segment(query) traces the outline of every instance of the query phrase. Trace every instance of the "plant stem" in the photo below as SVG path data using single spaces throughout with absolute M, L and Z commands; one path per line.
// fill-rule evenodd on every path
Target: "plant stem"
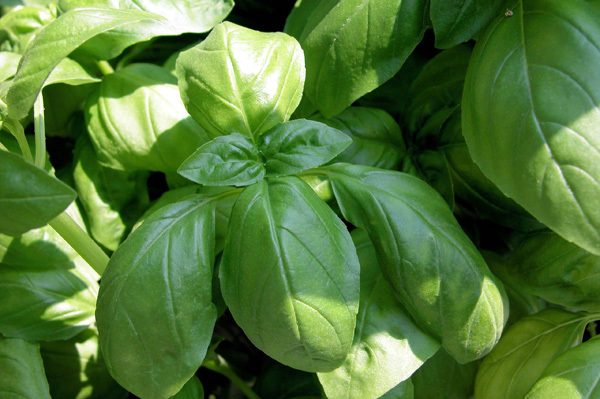
M 33 157 L 25 135 L 24 130 L 20 122 L 11 119 L 7 119 L 4 123 L 4 127 L 6 127 L 9 131 L 16 139 L 18 143 L 23 156 L 25 160 L 31 163 L 34 163 Z
M 208 369 L 223 375 L 229 379 L 233 384 L 237 386 L 248 399 L 261 399 L 254 391 L 247 386 L 246 382 L 241 379 L 231 368 L 225 359 L 217 355 L 218 357 L 218 362 L 213 360 L 205 361 L 202 365 Z
M 44 115 L 43 95 L 40 93 L 36 99 L 34 105 L 34 118 L 35 144 L 35 165 L 42 169 L 44 168 L 46 156 L 46 145 Z
M 104 252 L 78 224 L 65 212 L 64 212 L 48 223 L 76 252 L 100 275 L 102 275 L 109 261 L 108 257 Z
M 95 61 L 96 64 L 102 74 L 106 76 L 115 72 L 112 66 L 106 61 Z

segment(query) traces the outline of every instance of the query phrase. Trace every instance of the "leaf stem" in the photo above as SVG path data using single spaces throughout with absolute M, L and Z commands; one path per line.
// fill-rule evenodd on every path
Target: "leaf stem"
M 102 275 L 109 261 L 108 257 L 104 252 L 91 238 L 65 211 L 48 223 L 99 275 Z
M 209 360 L 204 362 L 202 365 L 208 369 L 223 375 L 229 379 L 233 384 L 237 386 L 248 399 L 262 399 L 254 391 L 247 386 L 246 382 L 241 379 L 231 368 L 225 359 L 218 355 L 217 356 L 218 362 L 214 360 Z
M 35 142 L 35 165 L 42 169 L 44 168 L 46 156 L 46 142 L 45 133 L 44 110 L 43 97 L 41 92 L 36 99 L 34 105 L 34 120 Z
M 100 61 L 96 60 L 95 62 L 101 73 L 105 76 L 114 73 L 115 71 L 111 65 L 106 61 L 102 60 Z
M 18 143 L 23 156 L 25 160 L 31 163 L 34 163 L 33 157 L 25 135 L 24 130 L 20 122 L 16 121 L 12 119 L 7 119 L 4 123 L 4 127 L 6 127 L 11 134 L 15 137 Z

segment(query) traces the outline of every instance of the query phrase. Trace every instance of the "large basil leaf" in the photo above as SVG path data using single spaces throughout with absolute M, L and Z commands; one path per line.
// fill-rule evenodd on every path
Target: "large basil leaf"
M 275 177 L 294 174 L 324 164 L 329 161 L 351 144 L 352 140 L 336 129 L 315 121 L 299 119 L 277 125 L 263 134 L 258 141 L 258 147 L 265 158 L 266 175 L 270 177 Z
M 359 299 L 359 264 L 351 238 L 344 224 L 316 195 L 307 184 L 294 176 L 258 182 L 246 188 L 240 195 L 232 211 L 227 239 L 220 268 L 222 294 L 234 318 L 254 345 L 279 362 L 298 369 L 312 372 L 333 370 L 342 364 L 352 344 Z
M 317 374 L 328 398 L 364 399 L 377 398 L 407 379 L 431 356 L 439 349 L 439 344 L 419 329 L 396 299 L 392 289 L 383 277 L 379 268 L 374 247 L 365 231 L 356 229 L 351 233 L 361 265 L 360 286 L 360 300 L 353 345 L 344 363 L 332 372 Z
M 44 369 L 39 349 L 39 345 L 19 339 L 8 339 L 0 337 L 0 369 L 3 371 L 0 374 L 0 396 L 4 398 L 35 399 L 51 399 L 49 392 L 48 384 L 44 375 Z
M 333 162 L 345 162 L 387 169 L 397 170 L 406 153 L 406 148 L 400 128 L 396 122 L 389 114 L 382 110 L 368 107 L 349 107 L 337 116 L 328 119 L 318 115 L 310 118 L 322 122 L 347 134 L 352 140 L 351 145 L 335 158 Z
M 600 122 L 600 75 L 596 72 L 600 59 L 600 23 L 596 16 L 600 11 L 599 3 L 580 0 L 566 2 L 559 0 L 517 0 L 508 4 L 514 16 L 497 18 L 477 42 L 469 67 L 463 97 L 463 132 L 473 158 L 488 178 L 535 217 L 566 239 L 600 256 L 600 135 L 597 128 Z
M 238 133 L 251 137 L 257 137 L 278 123 L 288 120 L 300 101 L 304 84 L 305 73 L 303 52 L 297 41 L 293 38 L 280 32 L 268 33 L 259 32 L 226 22 L 215 27 L 206 40 L 194 47 L 181 53 L 178 58 L 176 68 L 182 98 L 186 107 L 195 120 L 205 129 L 212 138 L 232 133 Z
M 86 106 L 86 118 L 90 135 L 100 162 L 109 167 L 124 170 L 139 170 L 176 171 L 182 162 L 192 154 L 194 150 L 207 141 L 208 137 L 187 112 L 181 100 L 175 78 L 165 70 L 157 66 L 149 64 L 132 64 L 104 78 L 99 88 L 88 100 Z
M 108 249 L 114 251 L 125 237 L 137 219 L 149 204 L 148 190 L 146 185 L 147 173 L 143 172 L 126 172 L 103 167 L 97 161 L 92 145 L 86 135 L 79 138 L 75 148 L 74 159 L 73 180 L 81 202 L 86 213 L 90 231 L 94 239 Z
M 445 202 L 430 186 L 415 177 L 402 173 L 346 164 L 337 164 L 317 171 L 329 177 L 336 198 L 345 219 L 356 226 L 367 230 L 376 248 L 378 260 L 384 275 L 406 308 L 424 330 L 440 341 L 446 350 L 461 363 L 469 362 L 483 356 L 493 348 L 500 336 L 507 315 L 504 290 L 501 284 L 490 272 L 481 255 L 457 223 Z
M 92 37 L 120 26 L 140 21 L 158 20 L 162 18 L 154 14 L 133 10 L 83 9 L 77 9 L 62 15 L 37 34 L 35 38 L 26 50 L 7 96 L 7 103 L 9 116 L 14 119 L 23 119 L 32 107 L 46 80 L 56 66 L 75 49 Z
M 519 288 L 525 292 L 542 298 L 549 302 L 561 305 L 573 309 L 594 312 L 600 312 L 600 257 L 592 254 L 550 232 L 542 232 L 528 238 L 518 246 L 504 265 L 506 272 Z
M 97 330 L 89 328 L 70 340 L 47 342 L 41 343 L 41 353 L 52 398 L 71 399 L 102 399 L 106 398 L 117 399 L 125 398 L 128 394 L 109 374 L 104 363 L 103 357 L 99 347 Z
M 473 362 L 465 364 L 460 364 L 444 350 L 442 348 L 432 357 L 426 361 L 424 365 L 415 372 L 411 378 L 414 388 L 416 399 L 464 399 L 471 398 L 473 393 L 473 387 L 477 366 L 477 362 Z
M 165 398 L 176 394 L 201 365 L 210 341 L 216 318 L 216 310 L 211 301 L 211 285 L 214 260 L 214 201 L 200 197 L 194 197 L 159 209 L 145 220 L 143 224 L 129 236 L 113 255 L 102 278 L 96 314 L 102 352 L 111 375 L 124 387 L 138 396 L 150 399 Z
M 556 309 L 546 309 L 532 316 L 525 317 L 514 324 L 505 332 L 495 348 L 480 364 L 477 373 L 475 383 L 475 397 L 488 399 L 503 398 L 522 398 L 541 375 L 544 370 L 557 356 L 581 342 L 583 331 L 587 323 L 594 319 L 594 315 L 582 313 L 573 313 Z
M 505 2 L 504 0 L 493 0 L 484 2 L 480 2 L 472 0 L 432 0 L 430 6 L 430 14 L 433 27 L 435 34 L 435 45 L 439 48 L 450 48 L 471 39 L 495 17 L 502 14 L 501 9 Z
M 70 203 L 75 199 L 76 195 L 72 189 L 43 170 L 32 164 L 27 162 L 20 156 L 6 151 L 0 150 L 0 188 L 0 233 L 14 236 L 22 234 L 31 229 L 42 227 L 65 210 Z
M 540 378 L 526 395 L 525 399 L 541 399 L 553 397 L 569 399 L 583 398 L 596 399 L 600 397 L 598 386 L 600 371 L 600 366 L 597 361 L 600 356 L 600 338 L 594 338 L 574 348 L 570 349 L 555 359 L 544 371 Z
M 284 30 L 298 39 L 306 55 L 306 86 L 305 93 L 323 115 L 328 118 L 337 115 L 360 97 L 376 88 L 389 79 L 398 71 L 406 59 L 420 41 L 426 28 L 426 0 L 327 0 L 318 2 L 305 1 L 299 2 L 289 16 Z
M 236 133 L 225 136 L 219 136 L 198 148 L 191 156 L 182 163 L 178 170 L 180 175 L 199 184 L 211 186 L 225 186 L 230 185 L 243 186 L 252 184 L 264 177 L 265 171 L 262 158 L 258 149 L 249 137 Z

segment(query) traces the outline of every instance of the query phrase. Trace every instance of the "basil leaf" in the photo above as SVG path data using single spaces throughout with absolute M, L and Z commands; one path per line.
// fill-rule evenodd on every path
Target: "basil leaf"
M 295 174 L 308 169 L 325 164 L 351 144 L 352 140 L 338 130 L 319 122 L 302 119 L 286 122 L 277 125 L 261 135 L 258 141 L 258 146 L 262 154 L 266 159 L 266 173 L 268 177 L 276 177 Z
M 8 398 L 13 397 L 28 399 L 51 399 L 47 382 L 44 374 L 44 370 L 38 344 L 29 342 L 19 339 L 9 339 L 0 337 L 0 369 L 3 371 L 0 374 L 0 396 Z
M 360 262 L 361 270 L 360 302 L 352 348 L 342 366 L 328 373 L 318 373 L 319 379 L 328 398 L 354 398 L 359 399 L 378 398 L 401 382 L 406 380 L 430 357 L 438 350 L 440 345 L 421 330 L 412 320 L 396 299 L 392 289 L 383 277 L 379 268 L 374 247 L 365 231 L 356 229 L 351 233 Z
M 419 169 L 425 179 L 444 199 L 453 212 L 455 204 L 454 191 L 454 184 L 447 158 L 443 154 L 436 151 L 426 150 L 417 155 L 415 158 L 419 165 Z
M 21 56 L 22 55 L 11 52 L 1 51 L 0 54 L 0 82 L 8 79 L 12 77 L 16 73 Z
M 415 399 L 414 392 L 414 387 L 410 379 L 409 379 L 400 383 L 380 397 L 380 399 Z
M 323 115 L 328 118 L 340 113 L 357 99 L 376 88 L 395 74 L 422 38 L 426 27 L 426 0 L 387 0 L 383 1 L 365 0 L 326 0 L 317 2 L 300 2 L 289 15 L 284 31 L 298 39 L 305 53 L 306 59 L 306 84 L 305 93 Z
M 545 369 L 557 356 L 581 342 L 583 331 L 587 323 L 595 316 L 583 313 L 572 313 L 557 309 L 546 309 L 532 316 L 525 317 L 514 324 L 507 330 L 491 353 L 480 363 L 475 382 L 475 397 L 482 397 L 487 399 L 524 397 Z
M 568 350 L 554 360 L 544 371 L 542 375 L 525 397 L 527 399 L 546 398 L 550 397 L 573 398 L 583 398 L 596 399 L 599 397 L 598 392 L 598 375 L 600 375 L 600 366 L 597 359 L 600 355 L 600 338 L 595 338 L 581 344 L 574 348 Z
M 188 114 L 181 100 L 175 78 L 165 70 L 157 66 L 149 64 L 132 64 L 104 77 L 99 88 L 86 102 L 86 119 L 90 135 L 100 162 L 106 166 L 123 170 L 137 170 L 176 171 L 182 162 L 191 155 L 193 151 L 208 140 L 207 135 Z
M 383 110 L 365 107 L 349 107 L 337 116 L 328 119 L 318 115 L 311 117 L 311 119 L 324 123 L 347 134 L 352 140 L 351 144 L 335 158 L 333 162 L 344 162 L 387 169 L 397 169 L 406 154 L 406 148 L 400 128 L 394 119 Z
M 477 42 L 469 67 L 463 95 L 463 131 L 470 153 L 485 175 L 505 193 L 539 220 L 564 238 L 595 254 L 600 255 L 600 145 L 596 127 L 599 121 L 600 76 L 596 72 L 600 57 L 600 24 L 596 16 L 600 11 L 597 2 L 578 0 L 567 3 L 557 0 L 521 0 L 510 2 L 513 17 L 496 19 Z
M 430 14 L 434 32 L 435 32 L 435 46 L 438 48 L 450 48 L 471 39 L 495 17 L 502 14 L 501 9 L 505 2 L 502 0 L 493 0 L 482 3 L 470 0 L 432 0 L 430 7 Z
M 49 5 L 48 7 L 33 5 L 29 5 L 24 7 L 14 8 L 0 19 L 0 49 L 21 54 L 39 31 L 54 20 L 56 19 L 57 13 L 56 7 Z
M 460 364 L 452 357 L 445 350 L 441 349 L 432 357 L 426 361 L 424 365 L 415 372 L 411 378 L 414 388 L 416 398 L 421 399 L 445 399 L 472 398 L 473 390 L 473 386 L 477 369 L 477 362 L 472 362 L 464 364 Z
M 261 370 L 252 389 L 262 398 L 279 399 L 289 399 L 293 398 L 300 399 L 313 399 L 322 398 L 322 388 L 315 374 L 305 372 L 290 368 L 274 361 L 267 361 L 265 366 Z
M 74 60 L 69 58 L 63 58 L 56 66 L 44 82 L 44 86 L 60 83 L 65 83 L 71 85 L 77 85 L 100 82 L 101 80 L 96 74 L 96 72 Z
M 171 398 L 174 399 L 204 399 L 204 391 L 201 383 L 199 379 L 194 375 L 183 387 L 176 395 Z
M 345 219 L 354 225 L 367 231 L 376 248 L 378 260 L 384 275 L 405 307 L 423 329 L 441 342 L 444 348 L 461 363 L 469 362 L 483 356 L 492 349 L 500 337 L 506 316 L 505 294 L 501 284 L 491 273 L 480 254 L 459 226 L 443 199 L 429 186 L 421 180 L 406 174 L 347 164 L 337 164 L 317 170 L 329 178 L 336 198 Z
M 128 10 L 86 9 L 78 9 L 66 13 L 62 15 L 38 33 L 23 55 L 19 68 L 7 95 L 8 115 L 15 120 L 24 118 L 32 107 L 46 80 L 56 66 L 75 49 L 92 37 L 120 26 L 135 22 L 161 19 L 156 15 L 140 11 Z M 57 41 L 61 45 L 56 45 Z
M 227 239 L 220 268 L 222 295 L 234 318 L 254 345 L 279 362 L 304 371 L 330 371 L 341 365 L 351 347 L 359 301 L 359 266 L 353 244 L 344 224 L 314 193 L 307 184 L 294 176 L 258 182 L 246 188 L 240 195 L 232 211 Z
M 0 181 L 0 233 L 14 236 L 22 234 L 29 230 L 43 226 L 64 211 L 71 202 L 75 199 L 76 195 L 72 189 L 43 170 L 34 165 L 27 162 L 20 156 L 0 149 L 0 173 L 3 177 Z
M 180 175 L 199 184 L 211 186 L 222 186 L 227 185 L 244 186 L 249 185 L 263 178 L 265 173 L 263 162 L 258 150 L 249 137 L 235 133 L 225 136 L 220 136 L 201 146 L 186 160 L 182 163 L 178 170 Z
M 189 113 L 207 132 L 211 138 L 232 133 L 238 133 L 255 138 L 278 123 L 287 121 L 300 102 L 305 77 L 303 51 L 295 39 L 281 32 L 269 33 L 259 32 L 226 22 L 215 27 L 207 38 L 197 46 L 182 52 L 178 58 L 176 67 L 182 99 Z
M 145 220 L 114 253 L 102 278 L 96 314 L 101 346 L 107 366 L 114 378 L 129 391 L 144 398 L 162 398 L 175 395 L 194 374 L 202 363 L 211 338 L 216 318 L 216 310 L 211 301 L 211 282 L 214 259 L 214 201 L 200 197 L 195 197 L 161 208 Z
M 63 340 L 41 343 L 41 353 L 52 398 L 71 399 L 83 398 L 88 399 L 102 399 L 107 398 L 122 399 L 128 396 L 127 392 L 121 387 L 116 382 L 110 375 L 107 370 L 99 347 L 97 331 L 93 328 L 89 328 L 69 340 Z

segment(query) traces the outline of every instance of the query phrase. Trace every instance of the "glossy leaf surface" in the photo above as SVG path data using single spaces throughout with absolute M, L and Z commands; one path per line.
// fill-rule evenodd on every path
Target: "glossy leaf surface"
M 341 220 L 316 195 L 307 184 L 294 176 L 258 182 L 248 187 L 240 195 L 232 211 L 227 239 L 220 268 L 222 294 L 234 318 L 254 345 L 279 362 L 304 371 L 330 371 L 341 365 L 352 344 L 359 298 L 359 264 L 350 236 Z
M 339 398 L 372 399 L 378 398 L 401 382 L 406 380 L 431 356 L 438 350 L 440 345 L 421 330 L 410 317 L 396 298 L 392 289 L 381 274 L 374 247 L 365 231 L 356 229 L 351 233 L 361 265 L 361 296 L 353 344 L 343 365 L 332 372 L 317 374 L 328 398 L 333 399 Z
M 144 399 L 163 398 L 176 394 L 201 365 L 210 341 L 217 312 L 211 301 L 211 286 L 214 257 L 214 201 L 196 197 L 161 208 L 146 219 L 144 223 L 128 237 L 113 255 L 103 276 L 96 314 L 101 346 L 105 361 L 113 377 L 125 388 Z
M 600 57 L 600 24 L 596 16 L 600 10 L 598 3 L 579 0 L 567 2 L 557 0 L 521 0 L 508 3 L 514 16 L 496 19 L 477 42 L 468 71 L 463 98 L 463 132 L 473 158 L 488 178 L 535 217 L 566 239 L 600 256 L 600 136 L 598 129 L 600 118 L 600 77 L 596 72 Z
M 266 174 L 270 177 L 276 177 L 294 174 L 323 164 L 331 160 L 351 143 L 351 139 L 338 130 L 321 123 L 309 120 L 299 119 L 277 125 L 263 134 L 258 141 L 258 146 L 265 159 Z
M 234 133 L 226 136 L 219 136 L 198 148 L 191 156 L 182 163 L 178 170 L 180 175 L 199 184 L 211 186 L 225 186 L 229 185 L 242 186 L 249 185 L 263 178 L 265 174 L 263 160 L 258 150 L 249 137 Z
M 50 399 L 48 384 L 44 374 L 44 370 L 38 344 L 29 342 L 19 339 L 14 339 L 0 338 L 0 369 L 3 371 L 0 374 L 0 396 L 4 398 L 35 399 Z
M 495 348 L 481 363 L 477 372 L 475 384 L 475 398 L 483 398 L 490 399 L 501 398 L 524 397 L 548 365 L 558 356 L 570 348 L 580 343 L 585 325 L 595 317 L 589 314 L 581 313 L 573 313 L 557 309 L 546 309 L 532 316 L 526 316 L 511 326 L 502 337 Z
M 421 39 L 426 27 L 426 1 L 418 0 L 327 0 L 316 2 L 301 2 L 290 14 L 286 23 L 285 32 L 297 38 L 305 52 L 307 73 L 305 93 L 323 115 L 328 118 L 340 113 L 357 99 L 381 85 L 396 73 Z
M 443 199 L 427 184 L 410 175 L 361 166 L 338 164 L 318 170 L 329 178 L 338 203 L 346 220 L 356 226 L 366 230 L 375 246 L 380 266 L 387 281 L 391 284 L 402 303 L 423 329 L 440 341 L 446 350 L 461 363 L 468 362 L 483 356 L 492 349 L 500 337 L 506 316 L 505 294 L 500 282 L 493 277 L 480 254 L 459 226 Z
M 66 209 L 69 204 L 75 199 L 76 195 L 72 189 L 43 170 L 27 162 L 20 156 L 6 151 L 0 150 L 0 206 L 0 233 L 11 235 L 20 235 L 31 229 L 42 227 Z
M 288 120 L 300 101 L 305 80 L 304 59 L 302 49 L 295 39 L 281 32 L 269 33 L 259 32 L 226 22 L 215 27 L 208 37 L 200 44 L 181 53 L 177 61 L 177 73 L 182 99 L 190 114 L 207 132 L 211 138 L 232 133 L 238 133 L 255 138 L 278 123 Z

